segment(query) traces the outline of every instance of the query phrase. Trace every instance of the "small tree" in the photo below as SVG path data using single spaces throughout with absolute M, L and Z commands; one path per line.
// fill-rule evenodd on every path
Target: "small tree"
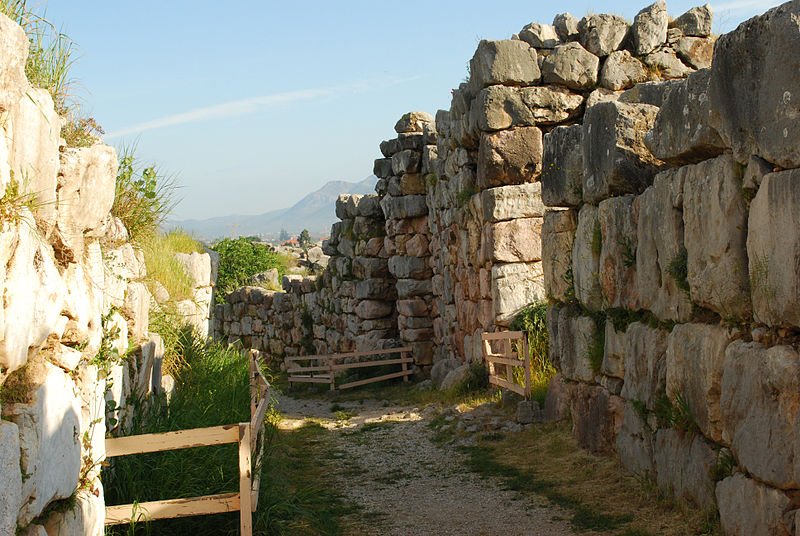
M 298 242 L 303 251 L 307 253 L 308 250 L 312 243 L 309 231 L 307 229 L 303 229 L 298 238 Z

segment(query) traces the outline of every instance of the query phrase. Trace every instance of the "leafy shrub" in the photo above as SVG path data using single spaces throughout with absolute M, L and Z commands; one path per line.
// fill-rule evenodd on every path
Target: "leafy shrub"
M 532 398 L 543 404 L 545 398 L 550 379 L 555 375 L 556 370 L 549 357 L 549 342 L 546 317 L 547 313 L 547 303 L 539 302 L 527 306 L 517 315 L 511 325 L 511 329 L 526 332 L 531 360 L 531 372 Z
M 121 150 L 118 173 L 116 179 L 116 191 L 111 213 L 121 219 L 128 231 L 133 242 L 139 244 L 156 234 L 159 226 L 165 219 L 177 201 L 175 194 L 176 186 L 172 177 L 161 175 L 154 165 L 144 166 L 135 156 L 135 147 L 126 147 Z
M 670 262 L 667 269 L 668 272 L 675 282 L 677 287 L 687 293 L 691 290 L 688 281 L 688 254 L 685 247 L 681 247 L 679 252 Z
M 218 291 L 217 296 L 219 300 L 223 299 L 224 295 L 247 284 L 250 277 L 258 273 L 271 269 L 277 269 L 280 277 L 284 275 L 289 265 L 289 259 L 273 251 L 266 246 L 241 237 L 236 239 L 224 239 L 216 243 L 211 248 L 219 254 L 219 266 L 217 284 Z

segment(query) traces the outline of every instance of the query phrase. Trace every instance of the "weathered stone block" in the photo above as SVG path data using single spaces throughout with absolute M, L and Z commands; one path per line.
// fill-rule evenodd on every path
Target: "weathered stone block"
M 564 378 L 574 381 L 593 382 L 595 374 L 590 361 L 590 348 L 597 335 L 595 321 L 588 317 L 579 316 L 577 311 L 570 307 L 559 309 L 556 332 L 558 343 L 558 370 Z
M 430 280 L 399 279 L 397 282 L 397 288 L 398 298 L 403 299 L 424 296 L 432 295 L 432 284 Z
M 357 281 L 355 285 L 355 299 L 386 300 L 392 299 L 395 295 L 394 285 L 389 281 L 385 279 L 368 279 L 361 281 Z
M 385 196 L 381 201 L 380 204 L 386 218 L 401 219 L 413 218 L 426 215 L 429 211 L 426 202 L 426 196 L 422 195 L 409 195 L 400 197 Z
M 545 296 L 541 263 L 516 263 L 514 264 L 496 264 L 492 266 L 492 293 L 495 311 L 495 320 L 498 325 L 507 326 L 521 309 L 534 302 L 542 300 Z
M 734 536 L 762 535 L 780 535 L 793 534 L 790 530 L 790 518 L 785 520 L 784 514 L 790 507 L 791 502 L 788 496 L 782 492 L 766 486 L 742 474 L 738 473 L 719 482 L 716 488 L 716 497 L 720 515 L 721 528 L 724 534 Z
M 617 331 L 610 319 L 605 325 L 604 347 L 603 360 L 600 369 L 601 373 L 607 376 L 619 379 L 624 379 L 625 369 L 626 343 L 626 330 Z
M 620 462 L 626 470 L 637 475 L 652 477 L 655 473 L 655 466 L 653 450 L 653 434 L 649 427 L 642 420 L 641 416 L 636 410 L 632 402 L 626 400 L 621 427 L 616 439 L 616 447 Z
M 694 7 L 675 19 L 670 26 L 681 30 L 684 35 L 704 37 L 710 36 L 712 32 L 712 24 L 713 14 L 711 5 L 707 4 L 700 7 Z
M 624 402 L 618 397 L 611 395 L 602 387 L 579 384 L 573 391 L 571 401 L 571 412 L 573 419 L 573 433 L 580 446 L 594 453 L 612 452 L 622 421 Z
M 480 193 L 479 201 L 484 221 L 493 223 L 521 218 L 540 218 L 544 216 L 545 208 L 542 199 L 542 184 L 537 182 L 524 184 L 491 188 Z
M 569 13 L 556 14 L 553 21 L 553 25 L 560 40 L 565 42 L 577 40 L 579 35 L 578 26 L 578 19 Z
M 355 311 L 358 317 L 363 320 L 367 320 L 380 318 L 391 315 L 394 310 L 393 303 L 391 302 L 372 300 L 364 300 L 357 305 Z
M 432 272 L 428 262 L 427 258 L 423 258 L 403 256 L 392 256 L 388 262 L 388 266 L 390 273 L 399 279 L 417 279 L 419 280 L 428 279 L 432 276 Z
M 722 442 L 722 418 L 720 404 L 721 386 L 725 351 L 730 341 L 727 331 L 723 327 L 703 324 L 683 324 L 675 327 L 669 337 L 666 358 L 666 390 L 669 399 L 675 401 L 680 395 L 687 404 L 701 432 L 707 437 L 717 442 Z
M 552 49 L 559 44 L 559 37 L 554 26 L 534 22 L 526 25 L 518 34 L 519 39 L 529 44 L 531 47 L 539 49 Z
M 588 51 L 601 58 L 620 48 L 628 32 L 629 24 L 620 16 L 604 14 L 592 14 L 581 19 L 578 25 L 579 37 L 580 42 Z
M 580 205 L 582 198 L 583 176 L 584 172 L 583 163 L 583 151 L 582 147 L 583 129 L 581 125 L 558 126 L 545 135 L 541 177 L 543 202 L 548 206 L 572 207 Z
M 800 326 L 800 273 L 796 268 L 800 258 L 800 192 L 800 169 L 765 175 L 757 194 L 751 204 L 748 223 L 747 251 L 754 317 L 758 321 L 772 326 L 787 325 Z
M 685 167 L 659 174 L 651 187 L 635 200 L 633 209 L 638 211 L 636 267 L 636 283 L 639 300 L 639 308 L 648 309 L 662 319 L 670 319 L 678 321 L 686 321 L 690 318 L 692 306 L 686 292 L 687 284 L 683 277 L 685 263 L 682 209 L 683 187 L 685 176 Z
M 612 52 L 606 60 L 603 66 L 600 74 L 599 83 L 604 88 L 615 91 L 628 89 L 648 79 L 648 74 L 643 62 L 632 56 L 630 52 L 626 50 Z
M 700 162 L 721 154 L 725 149 L 725 145 L 718 133 L 710 124 L 711 108 L 708 93 L 710 70 L 702 70 L 692 74 L 685 80 L 675 82 L 670 88 L 653 127 L 645 137 L 645 143 L 654 156 L 673 165 L 681 165 Z
M 686 179 L 684 183 L 684 217 L 685 231 L 684 242 L 687 252 L 687 277 L 693 302 L 717 312 L 725 318 L 747 320 L 753 311 L 751 306 L 746 245 L 748 212 L 742 193 L 742 167 L 729 155 L 724 155 L 686 169 Z
M 418 173 L 421 161 L 421 155 L 418 151 L 410 150 L 404 150 L 397 153 L 392 156 L 392 170 L 395 175 L 399 176 L 408 173 Z
M 504 222 L 486 223 L 487 239 L 484 244 L 489 251 L 487 257 L 497 262 L 506 262 L 511 263 L 540 261 L 542 256 L 542 218 L 523 218 Z
M 525 42 L 513 40 L 499 40 L 493 41 L 481 40 L 473 57 L 470 61 L 470 84 L 477 89 L 496 84 L 514 86 L 523 86 L 536 84 L 541 76 L 537 59 L 536 51 Z
M 402 134 L 420 132 L 424 132 L 427 127 L 434 124 L 435 122 L 434 118 L 429 114 L 425 112 L 413 111 L 405 114 L 396 122 L 394 129 L 398 134 Z
M 512 184 L 521 184 L 534 181 L 538 177 L 542 167 L 542 131 L 536 127 L 522 127 L 498 132 L 482 134 L 478 157 L 477 183 L 478 189 L 483 189 Z
M 635 271 L 637 251 L 637 223 L 633 209 L 634 197 L 630 195 L 603 200 L 598 207 L 598 219 L 601 237 L 601 249 L 599 259 L 599 280 L 604 304 L 608 307 L 616 308 L 621 307 L 635 309 L 638 300 L 636 294 Z
M 797 30 L 797 19 L 800 15 L 800 3 L 792 1 L 770 10 L 762 16 L 753 18 L 740 25 L 736 30 L 719 38 L 715 45 L 709 92 L 712 123 L 728 146 L 732 147 L 738 161 L 745 162 L 750 155 L 755 155 L 784 168 L 800 168 L 800 123 L 797 119 L 800 90 L 800 56 L 794 52 L 800 48 L 800 34 Z
M 665 0 L 660 0 L 655 3 L 641 10 L 635 17 L 630 30 L 633 43 L 633 50 L 638 56 L 652 52 L 666 41 L 669 18 Z
M 392 162 L 391 158 L 383 158 L 381 159 L 377 159 L 374 161 L 373 174 L 380 178 L 387 178 L 391 177 L 393 173 L 392 166 Z
M 22 482 L 20 468 L 20 455 L 19 430 L 16 424 L 0 420 L 0 533 L 7 534 L 14 534 L 17 526 L 17 517 L 22 505 Z
M 572 259 L 572 254 L 578 219 L 576 210 L 554 211 L 545 213 L 541 231 L 542 263 L 545 289 L 549 298 L 561 301 L 566 301 L 575 295 L 573 282 Z
M 674 46 L 678 56 L 683 62 L 696 69 L 706 69 L 712 66 L 713 52 L 715 40 L 712 38 L 688 37 L 681 37 Z
M 662 492 L 680 499 L 687 499 L 705 511 L 709 511 L 715 508 L 715 482 L 710 478 L 717 461 L 717 454 L 699 434 L 692 434 L 670 429 L 660 429 L 655 435 L 654 454 L 657 485 Z
M 684 78 L 695 70 L 688 66 L 681 61 L 674 50 L 670 48 L 661 48 L 650 54 L 643 56 L 643 61 L 650 69 L 659 72 L 661 77 L 667 79 L 671 79 Z
M 585 49 L 578 42 L 572 42 L 567 44 L 556 46 L 552 53 L 546 56 L 542 65 L 542 75 L 544 83 L 562 85 L 575 90 L 582 90 L 590 88 L 596 85 L 598 76 L 599 58 Z
M 644 104 L 629 104 L 610 101 L 597 104 L 587 110 L 584 117 L 583 132 L 583 192 L 584 200 L 588 202 L 597 202 L 608 197 L 615 195 L 640 193 L 651 184 L 653 177 L 662 166 L 661 162 L 656 159 L 644 145 L 644 135 L 654 124 L 658 110 L 656 107 Z
M 647 408 L 654 409 L 656 400 L 665 393 L 666 375 L 666 356 L 668 332 L 657 328 L 653 328 L 638 322 L 630 324 L 625 334 L 625 361 L 624 384 L 620 395 L 627 400 L 643 402 Z
M 588 309 L 599 310 L 602 305 L 602 296 L 599 278 L 599 261 L 602 244 L 597 207 L 590 205 L 584 205 L 580 210 L 578 217 L 578 223 L 575 235 L 572 257 L 572 272 L 576 299 Z
M 796 489 L 800 483 L 800 445 L 797 440 L 798 422 L 800 415 L 800 354 L 789 346 L 776 346 L 767 349 L 757 343 L 746 343 L 737 341 L 730 344 L 726 351 L 721 389 L 722 431 L 723 440 L 731 445 L 732 450 L 739 463 L 748 473 L 762 482 L 783 489 Z
M 478 126 L 483 131 L 501 130 L 517 126 L 530 126 L 554 124 L 567 120 L 577 114 L 584 99 L 579 95 L 572 93 L 567 89 L 556 86 L 548 86 L 521 88 L 502 86 L 491 86 L 482 90 L 472 105 L 476 111 Z

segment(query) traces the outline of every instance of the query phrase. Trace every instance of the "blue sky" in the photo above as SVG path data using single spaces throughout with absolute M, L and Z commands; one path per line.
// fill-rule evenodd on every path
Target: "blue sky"
M 234 213 L 255 214 L 286 207 L 330 180 L 359 181 L 370 174 L 380 141 L 392 136 L 394 123 L 405 111 L 448 109 L 450 90 L 466 77 L 467 64 L 479 40 L 507 38 L 531 21 L 550 22 L 556 13 L 567 11 L 579 17 L 591 12 L 614 12 L 632 19 L 645 2 L 495 0 L 315 1 L 212 2 L 204 0 L 140 0 L 134 1 L 52 0 L 42 4 L 48 18 L 78 44 L 78 58 L 72 72 L 77 84 L 73 92 L 83 101 L 84 109 L 105 128 L 107 143 L 117 146 L 136 142 L 139 156 L 178 176 L 182 201 L 173 214 L 176 219 L 203 218 Z M 766 0 L 736 0 L 715 4 L 715 32 L 729 31 L 740 22 L 781 2 Z M 697 3 L 673 0 L 667 6 L 674 17 Z

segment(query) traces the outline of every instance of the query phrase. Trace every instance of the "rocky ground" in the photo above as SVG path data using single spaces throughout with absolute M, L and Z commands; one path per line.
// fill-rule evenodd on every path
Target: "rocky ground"
M 442 429 L 513 431 L 521 426 L 499 415 L 494 415 L 488 404 L 464 414 L 453 408 L 443 410 L 435 405 L 420 407 L 391 404 L 387 401 L 370 400 L 333 404 L 329 401 L 281 396 L 278 407 L 284 417 L 280 427 L 287 429 L 298 428 L 311 419 L 333 432 L 337 461 L 333 478 L 348 500 L 360 507 L 359 527 L 355 533 L 405 536 L 422 535 L 538 535 L 559 536 L 576 534 L 570 529 L 562 511 L 541 499 L 518 496 L 515 492 L 503 489 L 500 482 L 479 477 L 465 469 L 463 453 L 457 447 L 471 441 L 469 434 L 456 442 L 436 441 Z M 438 432 L 433 423 L 441 425 Z

